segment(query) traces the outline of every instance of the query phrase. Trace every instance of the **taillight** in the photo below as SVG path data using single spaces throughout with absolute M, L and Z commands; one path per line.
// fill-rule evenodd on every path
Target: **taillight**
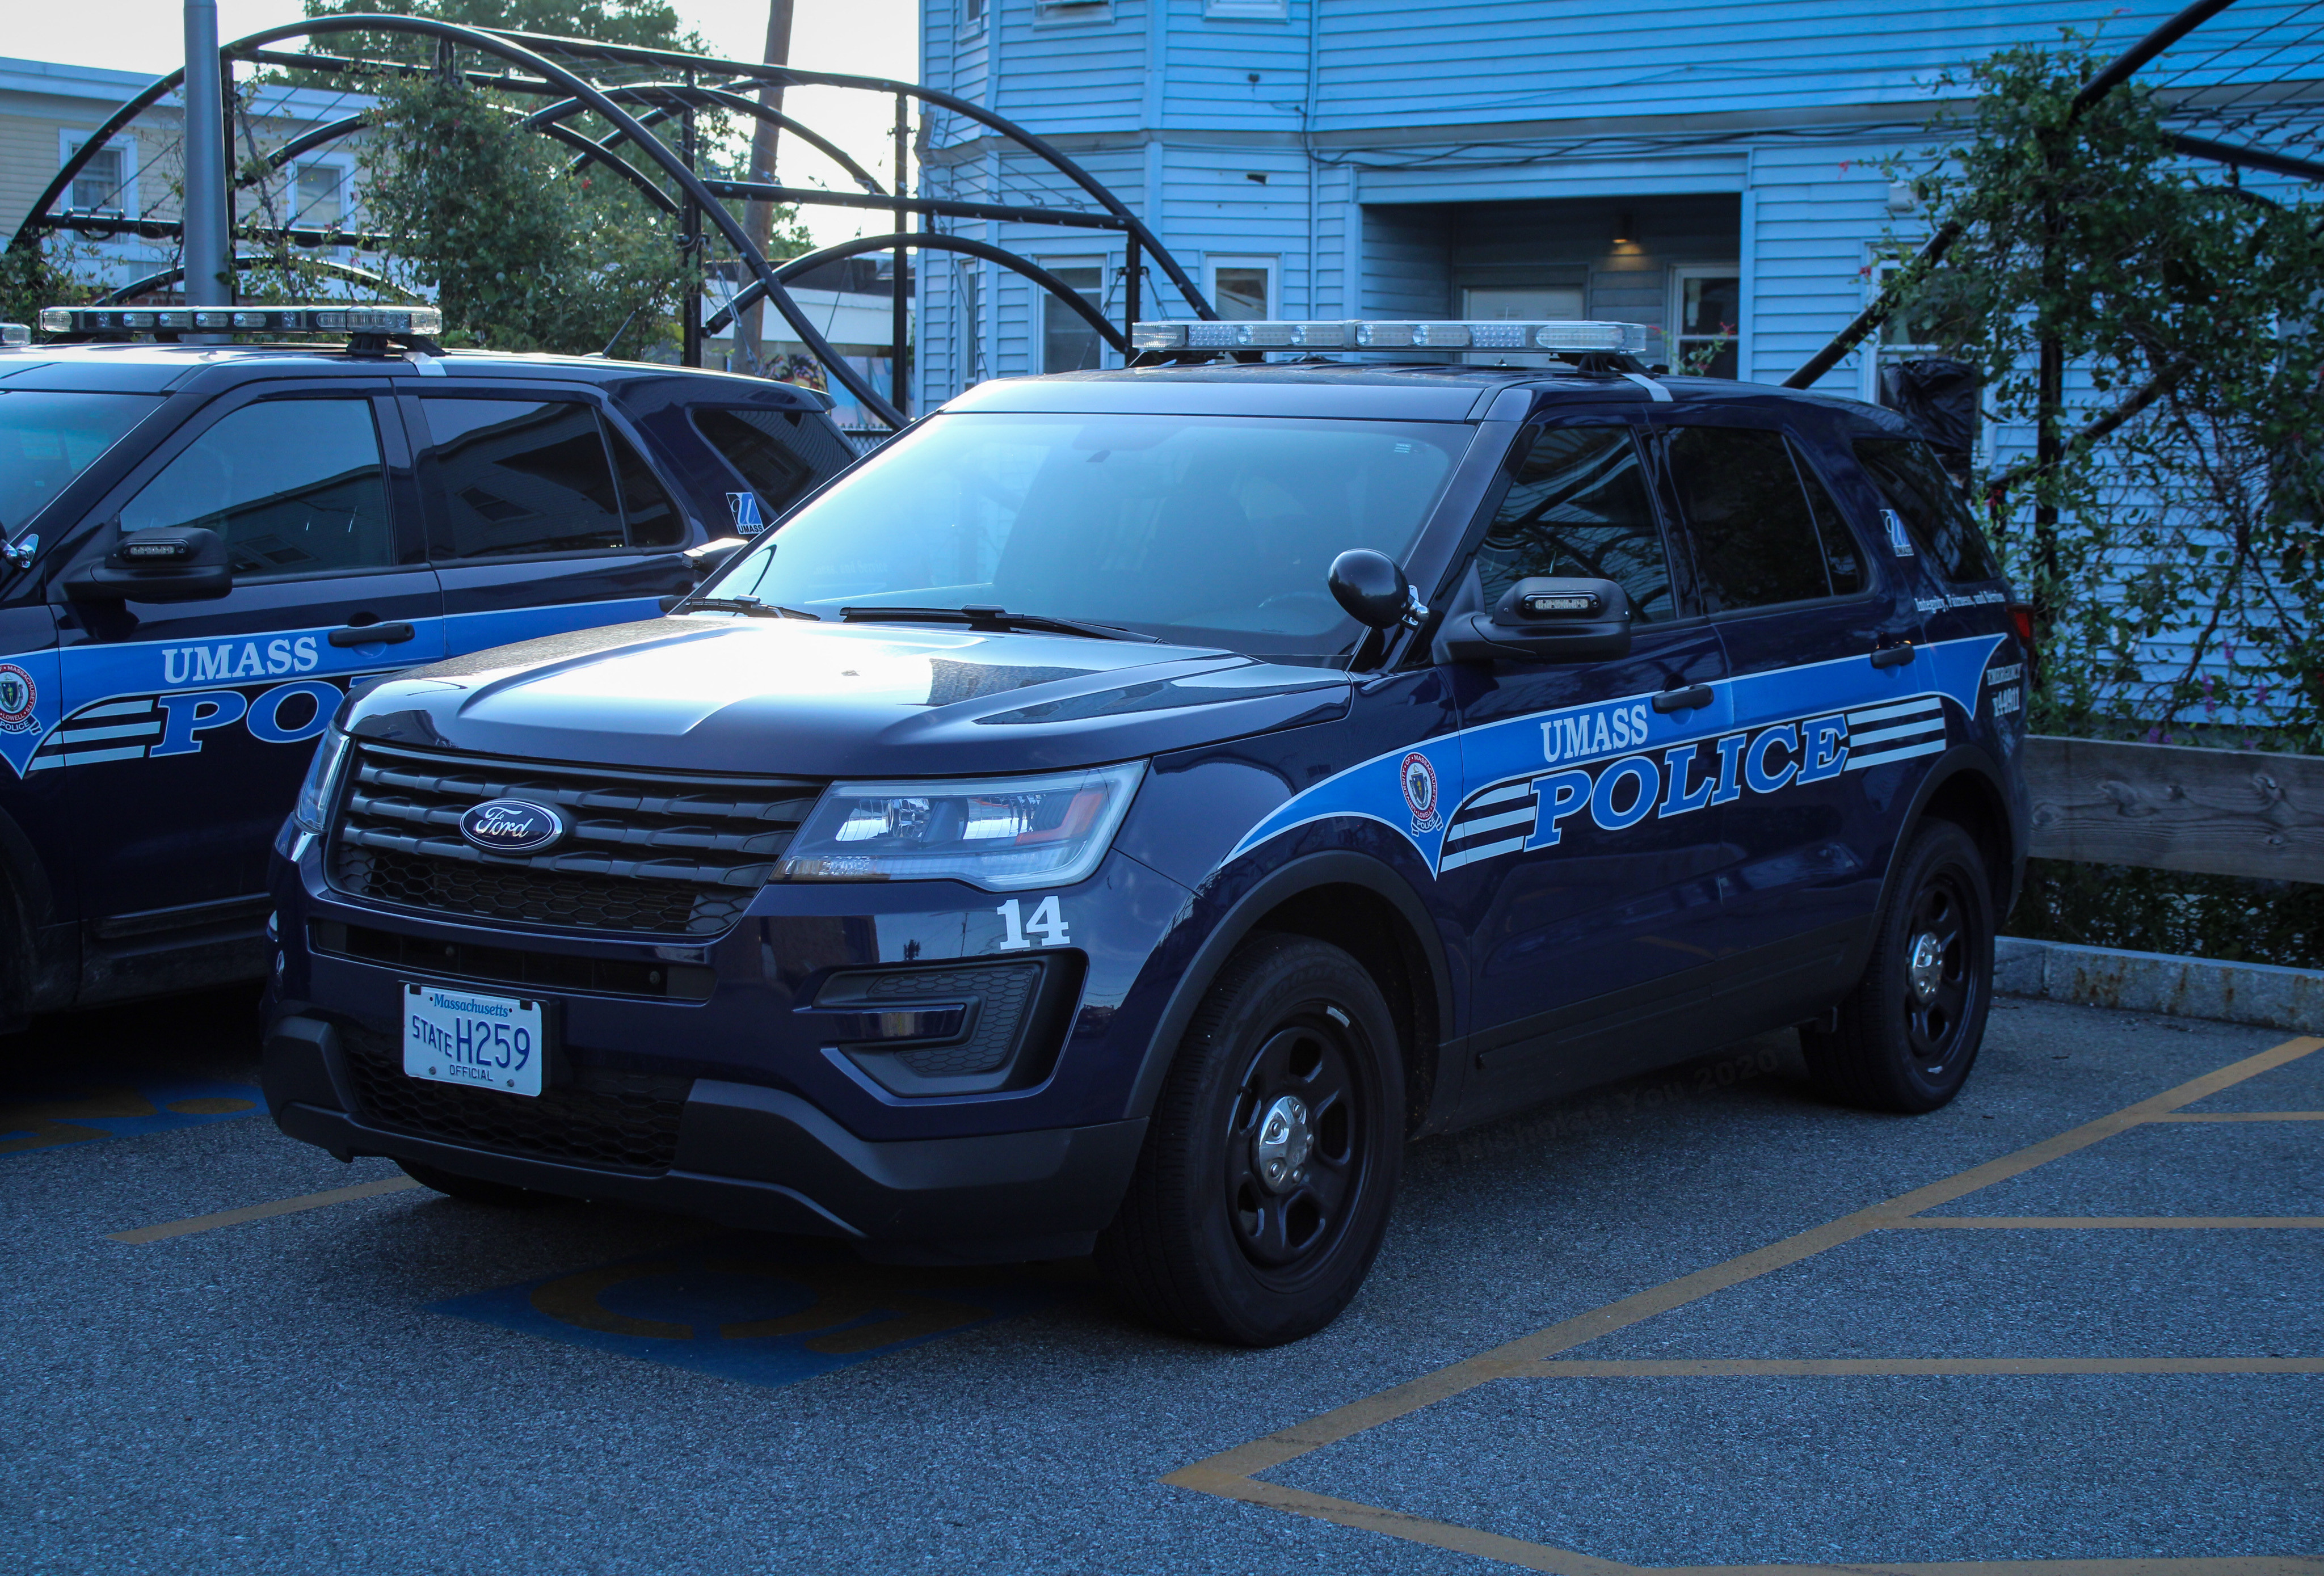
M 2029 681 L 2033 678 L 2034 666 L 2038 660 L 2038 649 L 2035 637 L 2034 609 L 2030 604 L 2009 604 L 2006 610 L 2012 626 L 2022 646 Z

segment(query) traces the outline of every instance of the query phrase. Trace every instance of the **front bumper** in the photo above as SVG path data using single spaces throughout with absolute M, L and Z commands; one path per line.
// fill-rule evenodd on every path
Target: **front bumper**
M 1141 1120 L 1008 1133 L 887 1141 L 861 1139 L 797 1094 L 753 1084 L 696 1077 L 683 1098 L 672 1165 L 651 1175 L 479 1148 L 366 1122 L 338 1028 L 288 1001 L 271 1022 L 264 1046 L 264 1085 L 270 1109 L 283 1132 L 345 1158 L 380 1156 L 551 1194 L 671 1210 L 745 1229 L 847 1239 L 879 1255 L 987 1261 L 1072 1256 L 1087 1251 L 1127 1186 L 1147 1124 Z

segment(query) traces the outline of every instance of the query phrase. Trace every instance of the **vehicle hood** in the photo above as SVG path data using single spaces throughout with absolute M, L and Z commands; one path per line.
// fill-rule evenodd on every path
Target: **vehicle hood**
M 891 625 L 845 625 L 693 615 L 611 626 L 510 645 L 416 669 L 376 685 L 352 702 L 347 726 L 359 737 L 534 760 L 704 771 L 867 777 L 982 774 L 1092 765 L 1137 758 L 1346 714 L 1351 681 L 1338 670 L 1271 664 L 1222 650 L 1071 637 Z

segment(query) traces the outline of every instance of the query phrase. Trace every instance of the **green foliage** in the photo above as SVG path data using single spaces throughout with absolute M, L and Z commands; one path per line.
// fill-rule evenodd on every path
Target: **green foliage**
M 432 293 L 444 312 L 448 340 L 506 350 L 642 355 L 646 346 L 666 341 L 687 271 L 670 228 L 626 180 L 590 168 L 567 175 L 561 146 L 521 124 L 518 111 L 496 95 L 429 75 L 394 83 L 383 93 L 374 132 L 361 155 L 368 175 L 364 201 L 374 222 L 387 236 L 393 277 Z
M 2009 934 L 2036 939 L 2310 969 L 2324 969 L 2324 886 L 2035 859 L 2028 863 L 2025 890 L 2010 918 Z
M 656 358 L 670 355 L 679 333 L 673 317 L 694 276 L 670 216 L 649 202 L 628 179 L 600 164 L 571 169 L 573 149 L 519 123 L 544 101 L 496 90 L 430 68 L 399 78 L 371 75 L 336 85 L 379 97 L 372 132 L 360 150 L 369 226 L 385 235 L 394 283 L 433 297 L 445 312 L 448 341 L 499 348 Z M 306 0 L 308 15 L 394 14 L 659 49 L 707 53 L 706 41 L 681 28 L 677 11 L 663 0 Z M 327 35 L 314 41 L 318 51 L 440 66 L 434 40 L 383 33 Z M 779 260 L 811 248 L 792 207 L 777 207 L 770 255 Z M 697 128 L 698 160 L 735 139 L 725 116 L 704 114 Z M 669 67 L 614 68 L 593 61 L 584 74 L 599 83 L 670 77 Z M 584 114 L 563 124 L 593 141 L 613 128 Z M 658 174 L 650 158 L 632 146 L 622 152 L 650 177 Z M 499 70 L 493 59 L 462 52 L 458 66 Z M 287 280 L 299 267 L 287 252 L 281 265 Z M 653 128 L 674 138 L 674 118 Z
M 57 260 L 56 250 L 71 247 L 70 240 L 59 236 L 40 244 L 0 249 L 0 320 L 36 327 L 38 311 L 43 307 L 85 303 L 97 293 L 94 288 L 75 279 L 69 269 Z
M 2005 50 L 1973 69 L 1974 117 L 1914 181 L 1931 219 L 1963 232 L 1940 265 L 1905 276 L 1906 309 L 1983 373 L 1986 420 L 2024 435 L 2043 418 L 2040 346 L 2052 342 L 2087 392 L 2048 413 L 2065 438 L 2135 394 L 2148 402 L 2112 433 L 2069 447 L 2059 464 L 1987 477 L 1997 547 L 2043 619 L 2044 662 L 2032 721 L 2044 731 L 2245 742 L 2217 719 L 2241 710 L 2275 715 L 2268 742 L 2292 748 L 2324 749 L 2324 563 L 2315 528 L 2324 460 L 2313 437 L 2324 343 L 2303 321 L 2324 286 L 2324 205 L 2266 200 L 2240 189 L 2227 172 L 2176 156 L 2153 97 L 2121 88 L 2078 113 L 2074 100 L 2098 64 L 2088 41 L 2069 35 L 2062 48 Z
M 682 30 L 678 12 L 667 0 L 306 0 L 305 14 L 309 18 L 355 14 L 420 16 L 471 26 L 543 33 L 630 46 L 706 53 L 710 49 L 700 34 Z M 364 57 L 423 60 L 433 57 L 433 43 L 410 35 L 335 35 L 318 45 L 329 52 L 352 52 L 335 42 L 337 37 L 363 38 Z

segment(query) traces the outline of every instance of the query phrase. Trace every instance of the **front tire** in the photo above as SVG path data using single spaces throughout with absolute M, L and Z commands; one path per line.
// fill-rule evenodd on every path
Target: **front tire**
M 1294 1341 L 1328 1325 L 1354 1295 L 1380 1245 L 1401 1166 L 1404 1077 L 1392 1017 L 1376 984 L 1347 952 L 1308 938 L 1268 935 L 1249 940 L 1230 960 L 1190 1024 L 1165 1081 L 1130 1188 L 1117 1216 L 1098 1242 L 1098 1266 L 1119 1296 L 1155 1324 L 1190 1336 L 1259 1348 Z
M 1876 923 L 1873 950 L 1859 983 L 1838 1007 L 1836 1031 L 1803 1029 L 1800 1037 L 1811 1078 L 1825 1094 L 1843 1103 L 1875 1111 L 1920 1115 L 1948 1104 L 1963 1086 L 1979 1049 L 1992 995 L 1995 919 L 1986 863 L 1977 842 L 1952 822 L 1924 822 L 1909 844 Z

